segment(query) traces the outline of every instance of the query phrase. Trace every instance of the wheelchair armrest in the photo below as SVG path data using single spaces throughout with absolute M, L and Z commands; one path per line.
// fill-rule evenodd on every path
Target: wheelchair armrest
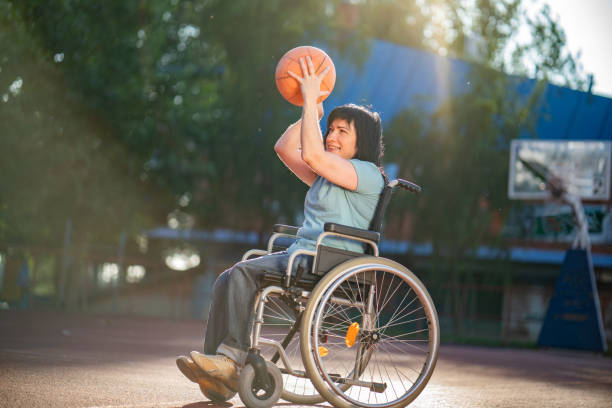
M 278 251 L 286 249 L 290 244 L 286 245 L 276 246 L 274 244 L 277 238 L 283 238 L 293 240 L 297 238 L 298 227 L 291 226 L 280 224 L 275 224 L 273 230 L 273 235 L 269 238 L 267 250 L 271 253 L 272 252 Z
M 380 240 L 380 234 L 377 232 L 348 226 L 334 223 L 324 223 L 324 231 L 337 233 L 360 238 L 372 241 L 378 244 Z
M 275 224 L 273 230 L 275 233 L 279 233 L 291 235 L 296 236 L 299 228 L 294 226 L 290 226 L 281 224 Z

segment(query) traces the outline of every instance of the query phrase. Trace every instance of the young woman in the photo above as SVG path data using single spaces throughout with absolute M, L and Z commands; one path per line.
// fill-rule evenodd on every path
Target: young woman
M 310 187 L 305 199 L 303 224 L 298 232 L 296 242 L 284 251 L 237 263 L 218 277 L 214 287 L 212 303 L 205 338 L 204 353 L 191 352 L 192 361 L 185 357 L 177 358 L 178 368 L 191 380 L 199 383 L 205 395 L 214 400 L 226 400 L 237 390 L 238 368 L 244 365 L 250 342 L 252 308 L 264 273 L 275 273 L 284 276 L 291 253 L 299 248 L 314 250 L 316 240 L 327 221 L 364 229 L 368 229 L 384 184 L 381 162 L 383 151 L 381 119 L 378 114 L 360 106 L 348 105 L 335 108 L 329 115 L 326 133 L 322 136 L 319 124 L 324 109 L 316 101 L 321 95 L 320 84 L 328 69 L 316 75 L 311 59 L 299 59 L 303 76 L 289 73 L 300 82 L 304 101 L 301 119 L 286 130 L 276 143 L 275 150 L 279 157 L 296 176 Z M 339 239 L 330 240 L 325 244 L 363 253 L 362 244 Z M 311 257 L 297 257 L 293 266 L 294 272 L 300 265 L 308 272 L 312 266 Z

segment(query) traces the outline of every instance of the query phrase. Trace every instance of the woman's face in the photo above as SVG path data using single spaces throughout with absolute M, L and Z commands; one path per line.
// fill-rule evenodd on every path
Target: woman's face
M 355 128 L 353 123 L 349 123 L 343 119 L 335 119 L 330 125 L 325 144 L 326 151 L 335 154 L 348 160 L 354 158 L 357 152 L 357 137 Z

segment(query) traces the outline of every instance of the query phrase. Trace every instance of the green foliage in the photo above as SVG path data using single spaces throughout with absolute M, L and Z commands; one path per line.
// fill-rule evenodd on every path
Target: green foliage
M 583 76 L 581 67 L 578 61 L 578 57 L 571 54 L 566 48 L 566 36 L 559 24 L 551 15 L 549 6 L 545 5 L 535 18 L 527 20 L 533 39 L 531 46 L 517 48 L 517 58 L 523 57 L 523 54 L 528 54 L 531 65 L 536 67 L 535 75 L 538 79 L 549 80 L 555 80 L 569 87 L 585 89 L 587 82 Z
M 337 0 L 190 0 L 112 1 L 66 0 L 56 1 L 32 0 L 27 2 L 0 0 L 0 45 L 4 51 L 0 65 L 0 152 L 1 158 L 0 239 L 6 242 L 58 242 L 67 219 L 72 219 L 78 241 L 116 240 L 121 230 L 136 231 L 165 222 L 168 213 L 179 208 L 197 217 L 197 228 L 218 226 L 267 230 L 273 221 L 291 222 L 300 209 L 306 189 L 276 158 L 272 147 L 279 134 L 299 116 L 299 108 L 290 108 L 275 90 L 273 70 L 282 53 L 301 43 L 326 43 L 334 55 L 351 56 L 357 64 L 367 56 L 366 38 L 375 37 L 463 57 L 467 37 L 475 35 L 485 41 L 484 67 L 507 68 L 501 56 L 519 22 L 519 0 L 463 2 L 371 0 L 352 2 Z M 444 209 L 441 203 L 458 201 L 448 228 L 423 225 L 441 247 L 451 245 L 456 236 L 464 249 L 475 232 L 484 229 L 478 222 L 466 229 L 465 218 L 485 223 L 487 218 L 474 205 L 484 197 L 497 209 L 498 185 L 469 186 L 469 191 L 461 190 L 460 183 L 442 184 L 450 176 L 471 177 L 463 159 L 504 162 L 497 146 L 500 127 L 509 135 L 529 117 L 521 107 L 508 108 L 515 99 L 499 97 L 507 86 L 488 73 L 481 79 L 493 87 L 484 94 L 477 92 L 452 100 L 431 118 L 421 121 L 422 113 L 413 112 L 397 119 L 387 134 L 389 152 L 406 152 L 413 167 L 401 169 L 427 180 L 423 220 L 429 220 Z M 535 45 L 521 48 L 515 55 L 538 49 L 543 59 L 541 72 L 555 72 L 574 60 L 563 53 L 565 38 L 550 15 L 532 23 L 536 37 Z M 394 136 L 394 126 L 412 129 L 423 137 L 407 140 Z M 407 153 L 421 151 L 428 159 L 444 163 L 438 168 Z M 576 79 L 577 72 L 565 69 L 564 74 Z M 496 166 L 489 173 L 500 176 Z
M 218 49 L 224 50 L 222 83 L 219 89 L 220 107 L 224 113 L 223 120 L 218 123 L 219 128 L 207 143 L 208 156 L 219 170 L 206 187 L 194 190 L 194 194 L 200 198 L 198 205 L 208 207 L 201 215 L 213 222 L 223 221 L 229 227 L 268 229 L 271 221 L 283 213 L 291 221 L 297 207 L 302 203 L 305 187 L 291 175 L 276 157 L 272 148 L 277 138 L 288 125 L 299 118 L 299 109 L 288 110 L 286 102 L 279 96 L 274 83 L 273 73 L 277 62 L 286 51 L 302 43 L 320 41 L 326 38 L 325 28 L 330 24 L 325 14 L 325 1 L 292 2 L 280 1 L 244 1 L 210 2 L 206 8 L 205 22 L 201 23 L 203 37 L 212 40 Z
M 286 103 L 277 94 L 273 80 L 274 66 L 283 52 L 304 41 L 305 34 L 315 42 L 326 38 L 322 31 L 327 27 L 324 1 L 294 2 L 274 1 L 206 1 L 94 2 L 83 0 L 13 2 L 0 0 L 1 17 L 0 42 L 4 54 L 0 74 L 0 89 L 14 89 L 5 93 L 0 112 L 3 136 L 0 140 L 3 167 L 0 182 L 3 187 L 0 209 L 0 239 L 11 242 L 36 241 L 57 243 L 67 218 L 73 219 L 77 240 L 116 240 L 120 230 L 138 230 L 164 222 L 166 215 L 180 203 L 199 218 L 198 226 L 259 227 L 262 214 L 268 220 L 284 213 L 291 217 L 302 199 L 304 189 L 275 158 L 272 146 L 279 133 L 300 115 L 296 108 L 289 117 Z M 281 197 L 283 206 L 273 204 Z
M 2 89 L 10 89 L 3 96 L 0 118 L 3 127 L 0 142 L 0 151 L 3 170 L 0 174 L 2 189 L 2 217 L 4 225 L 0 238 L 14 242 L 39 242 L 55 244 L 62 233 L 67 218 L 74 219 L 83 240 L 112 236 L 117 230 L 139 228 L 145 225 L 142 215 L 151 212 L 152 202 L 147 195 L 147 187 L 131 176 L 135 171 L 129 152 L 116 136 L 117 130 L 104 115 L 113 104 L 111 88 L 105 90 L 103 78 L 91 79 L 96 75 L 102 76 L 108 72 L 96 65 L 96 56 L 68 47 L 59 47 L 56 43 L 61 35 L 69 36 L 53 24 L 79 26 L 78 21 L 58 18 L 62 15 L 44 2 L 30 4 L 31 8 L 24 11 L 17 9 L 13 4 L 2 1 L 0 6 L 3 10 L 0 39 L 4 53 L 0 83 Z M 43 36 L 48 45 L 41 46 L 41 40 L 31 34 L 32 27 L 38 28 L 43 24 L 50 24 L 49 29 L 55 35 Z M 73 32 L 75 42 L 88 43 Z M 102 94 L 90 98 L 98 86 Z M 65 70 L 60 68 L 61 63 L 69 67 Z M 82 90 L 85 83 L 89 89 Z
M 430 19 L 415 2 L 408 1 L 402 2 L 391 0 L 369 0 L 363 2 L 359 7 L 359 18 L 358 23 L 367 36 L 382 39 L 399 44 L 413 47 L 422 48 L 426 47 L 425 38 L 423 33 L 430 21 Z

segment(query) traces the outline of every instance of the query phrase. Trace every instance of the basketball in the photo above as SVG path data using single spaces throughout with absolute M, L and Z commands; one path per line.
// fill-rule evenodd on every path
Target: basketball
M 288 51 L 280 60 L 277 65 L 275 73 L 275 78 L 277 87 L 280 93 L 286 100 L 295 105 L 300 106 L 304 105 L 299 82 L 294 78 L 289 75 L 287 71 L 290 71 L 301 77 L 304 76 L 299 63 L 299 58 L 311 57 L 316 74 L 320 74 L 327 66 L 331 66 L 321 83 L 321 90 L 331 92 L 334 88 L 336 77 L 335 67 L 330 57 L 322 50 L 318 48 L 310 46 L 299 46 Z M 329 93 L 319 97 L 318 102 L 322 101 L 328 97 Z

